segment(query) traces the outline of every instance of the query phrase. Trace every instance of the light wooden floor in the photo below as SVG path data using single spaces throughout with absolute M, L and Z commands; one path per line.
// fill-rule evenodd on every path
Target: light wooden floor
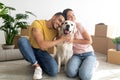
M 33 72 L 34 72 L 33 68 L 29 63 L 24 60 L 18 60 L 16 61 L 10 61 L 4 62 L 0 62 L 0 80 L 32 80 Z M 96 53 L 97 58 L 99 63 L 99 65 L 97 69 L 93 78 L 93 80 L 120 80 L 120 65 L 111 64 L 106 62 L 106 55 L 104 54 Z M 44 73 L 43 74 L 43 79 L 41 80 L 80 80 L 77 78 L 71 78 L 73 79 L 66 77 L 66 76 L 64 72 L 62 70 L 61 73 L 60 73 L 55 77 L 50 77 Z

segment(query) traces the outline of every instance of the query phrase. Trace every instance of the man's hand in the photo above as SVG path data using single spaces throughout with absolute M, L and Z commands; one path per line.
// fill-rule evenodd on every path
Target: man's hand
M 66 34 L 68 35 L 63 35 L 59 38 L 66 42 L 72 43 L 70 42 L 72 42 L 70 34 Z

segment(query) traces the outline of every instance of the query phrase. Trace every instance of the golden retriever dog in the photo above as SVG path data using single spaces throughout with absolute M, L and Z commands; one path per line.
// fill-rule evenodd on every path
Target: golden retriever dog
M 66 65 L 68 61 L 71 57 L 73 54 L 73 43 L 65 42 L 61 42 L 63 43 L 58 44 L 56 48 L 57 52 L 56 50 L 56 56 L 55 57 L 57 61 L 58 65 L 58 72 L 60 72 L 61 66 L 62 65 L 64 65 L 64 72 L 66 69 Z M 74 37 L 74 33 L 77 31 L 75 23 L 71 21 L 68 20 L 67 19 L 59 30 L 59 36 L 64 35 L 66 36 L 68 33 L 71 37 L 72 40 Z

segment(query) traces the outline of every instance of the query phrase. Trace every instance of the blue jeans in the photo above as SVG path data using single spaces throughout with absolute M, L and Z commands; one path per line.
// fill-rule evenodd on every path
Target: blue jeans
M 81 80 L 91 80 L 91 79 L 93 75 L 94 70 L 96 65 L 96 58 L 94 54 L 94 52 L 86 52 L 88 53 L 78 54 L 74 54 L 68 62 L 67 67 L 67 71 L 66 69 L 67 72 L 66 73 L 68 77 L 76 77 L 78 75 Z
M 21 37 L 18 41 L 18 45 L 19 49 L 26 60 L 32 64 L 35 64 L 37 61 L 38 63 L 41 67 L 44 72 L 51 76 L 53 76 L 57 75 L 58 71 L 57 63 L 53 57 L 46 51 L 43 51 L 39 49 L 36 49 L 32 47 L 31 46 L 28 39 L 24 37 Z

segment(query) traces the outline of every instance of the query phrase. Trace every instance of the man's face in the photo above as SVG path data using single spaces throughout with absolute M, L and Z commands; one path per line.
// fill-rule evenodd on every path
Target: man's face
M 61 27 L 65 20 L 63 16 L 61 15 L 59 16 L 55 16 L 55 18 L 53 20 L 52 25 L 54 29 L 59 29 L 57 28 Z

